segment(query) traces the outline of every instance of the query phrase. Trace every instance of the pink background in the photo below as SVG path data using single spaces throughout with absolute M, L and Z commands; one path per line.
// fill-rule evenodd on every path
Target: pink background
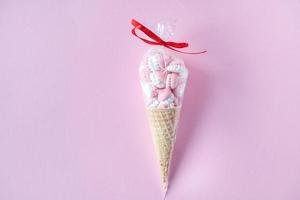
M 130 19 L 133 17 L 149 25 L 163 18 L 177 19 L 177 30 L 174 41 L 190 41 L 191 50 L 208 50 L 208 54 L 199 56 L 181 55 L 189 66 L 190 73 L 172 168 L 171 184 L 167 199 L 182 200 L 300 200 L 300 0 L 203 0 L 199 1 L 157 0 L 148 1 L 48 0 L 30 0 L 24 1 L 0 0 L 0 200 L 154 200 L 162 198 L 158 169 L 144 110 L 142 95 L 138 79 L 138 65 L 148 46 L 130 35 Z

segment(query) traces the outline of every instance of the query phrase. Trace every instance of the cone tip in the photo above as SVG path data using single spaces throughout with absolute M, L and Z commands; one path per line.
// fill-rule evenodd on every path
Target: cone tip
M 164 187 L 164 198 L 163 199 L 165 200 L 167 195 L 168 188 L 168 184 L 165 184 Z
M 164 192 L 164 198 L 163 199 L 165 200 L 167 195 L 167 188 Z

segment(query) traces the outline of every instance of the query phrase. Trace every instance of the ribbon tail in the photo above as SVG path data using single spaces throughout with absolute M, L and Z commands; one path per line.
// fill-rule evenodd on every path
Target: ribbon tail
M 187 52 L 181 51 L 169 46 L 165 45 L 165 47 L 177 52 L 185 54 L 194 54 L 194 55 L 198 54 L 202 54 L 208 52 L 205 50 L 206 51 L 196 52 Z

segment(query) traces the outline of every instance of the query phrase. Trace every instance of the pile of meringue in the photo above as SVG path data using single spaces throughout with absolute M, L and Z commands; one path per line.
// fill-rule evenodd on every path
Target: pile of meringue
M 141 64 L 139 69 L 140 73 L 140 79 L 146 103 L 148 108 L 157 108 L 164 109 L 177 107 L 181 106 L 186 82 L 188 76 L 188 72 L 182 60 L 170 54 L 169 52 L 162 48 L 154 48 L 147 53 L 144 58 Z

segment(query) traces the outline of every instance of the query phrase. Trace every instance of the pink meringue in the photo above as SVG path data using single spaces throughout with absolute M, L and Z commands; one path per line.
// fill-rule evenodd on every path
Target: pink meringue
M 147 53 L 145 57 L 140 66 L 140 75 L 142 87 L 145 95 L 144 95 L 148 106 L 152 108 L 169 108 L 179 106 L 181 106 L 185 85 L 187 78 L 188 72 L 182 60 L 171 55 L 168 51 L 158 48 L 154 48 Z

